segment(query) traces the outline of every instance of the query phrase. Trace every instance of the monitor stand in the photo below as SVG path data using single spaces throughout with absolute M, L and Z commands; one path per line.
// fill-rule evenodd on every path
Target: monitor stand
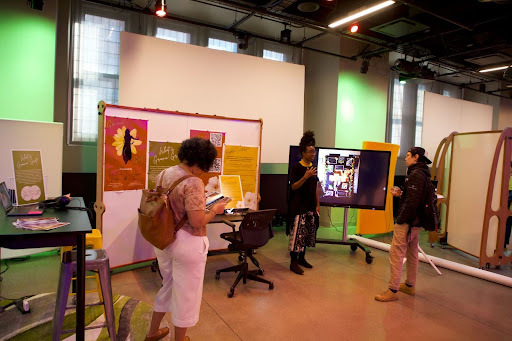
M 348 214 L 349 209 L 346 206 L 344 209 L 343 233 L 343 240 L 329 239 L 316 239 L 316 243 L 335 244 L 346 245 L 350 245 L 351 250 L 356 251 L 358 247 L 363 250 L 366 254 L 366 259 L 365 259 L 368 264 L 372 264 L 374 257 L 369 253 L 371 253 L 370 249 L 363 244 L 359 241 L 353 238 L 347 239 Z

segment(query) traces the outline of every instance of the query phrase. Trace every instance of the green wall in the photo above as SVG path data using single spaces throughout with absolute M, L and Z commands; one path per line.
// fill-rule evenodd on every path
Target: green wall
M 55 40 L 56 36 L 55 17 L 45 11 L 34 10 L 27 6 L 25 1 L 20 1 L 23 7 L 7 8 L 6 3 L 0 4 L 0 72 L 1 77 L 0 84 L 0 118 L 53 122 L 54 113 L 54 81 L 55 59 Z
M 340 72 L 338 84 L 338 95 L 336 119 L 336 127 L 335 146 L 338 148 L 347 148 L 362 149 L 362 141 L 368 141 L 385 142 L 386 113 L 387 107 L 387 79 L 377 81 L 373 83 L 370 75 L 349 72 Z

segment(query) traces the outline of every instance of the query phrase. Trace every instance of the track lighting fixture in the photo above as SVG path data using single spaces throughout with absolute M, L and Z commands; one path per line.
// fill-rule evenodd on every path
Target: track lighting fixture
M 163 17 L 167 15 L 167 8 L 166 1 L 164 0 L 157 0 L 155 6 L 155 14 L 160 17 Z

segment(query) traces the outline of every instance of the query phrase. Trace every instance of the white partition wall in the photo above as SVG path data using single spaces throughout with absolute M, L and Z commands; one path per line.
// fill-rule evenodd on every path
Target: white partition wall
M 425 91 L 423 114 L 422 146 L 427 151 L 432 160 L 440 141 L 451 133 L 455 131 L 459 133 L 481 131 L 490 131 L 492 128 L 492 118 L 493 110 L 492 106 L 448 97 Z
M 480 252 L 486 200 L 492 163 L 497 143 L 502 131 L 492 132 L 459 134 L 454 137 L 452 153 L 448 220 L 448 244 L 474 256 L 479 258 Z M 489 229 L 489 235 L 487 249 L 494 249 L 496 244 L 497 228 L 497 219 Z M 495 189 L 493 199 L 493 209 L 497 209 L 499 201 L 500 191 Z M 501 185 L 501 177 L 496 178 L 495 188 L 499 189 Z M 498 165 L 503 168 L 503 148 Z M 498 168 L 498 174 L 502 173 L 502 169 Z
M 15 149 L 28 150 L 40 150 L 42 160 L 43 174 L 45 178 L 45 192 L 47 197 L 54 197 L 62 195 L 62 170 L 63 138 L 63 123 L 56 123 L 12 120 L 0 119 L 0 182 L 5 181 L 8 185 L 14 177 L 11 150 Z M 2 258 L 6 258 L 19 257 L 40 252 L 43 252 L 54 248 L 41 248 L 37 249 L 32 249 L 16 250 L 2 249 Z
M 262 140 L 262 163 L 288 163 L 289 146 L 298 143 L 303 132 L 305 66 L 268 60 L 262 58 L 215 50 L 203 47 L 169 41 L 125 32 L 121 32 L 119 104 L 124 106 L 156 108 L 183 112 L 251 119 L 263 119 L 264 125 Z
M 190 130 L 205 130 L 225 132 L 225 144 L 259 147 L 261 143 L 261 122 L 257 120 L 223 119 L 210 117 L 202 115 L 195 115 L 113 106 L 107 106 L 103 116 L 120 117 L 147 120 L 147 133 L 148 141 L 157 141 L 180 142 L 190 137 Z M 137 210 L 140 205 L 142 190 L 104 191 L 104 177 L 97 179 L 102 182 L 101 193 L 97 193 L 97 203 L 102 203 L 106 211 L 97 217 L 101 223 L 101 227 L 103 238 L 103 246 L 109 254 L 111 268 L 149 260 L 155 258 L 154 249 L 152 245 L 144 239 L 139 230 Z M 224 224 L 210 224 L 208 228 L 211 239 L 210 250 L 226 248 L 228 243 L 217 237 L 224 232 L 231 231 L 230 227 Z M 99 167 L 103 167 L 104 161 L 103 147 L 99 150 L 103 155 L 103 163 L 99 163 Z M 255 185 L 258 193 L 259 184 Z M 101 168 L 97 174 L 102 174 Z

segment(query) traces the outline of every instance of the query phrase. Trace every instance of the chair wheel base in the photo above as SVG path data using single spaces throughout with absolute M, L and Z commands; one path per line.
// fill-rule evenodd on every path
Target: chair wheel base
M 274 285 L 275 284 L 271 283 L 269 285 L 269 290 L 273 290 L 274 289 Z
M 234 290 L 230 290 L 232 291 L 228 292 L 227 296 L 228 298 L 232 298 L 234 295 Z

